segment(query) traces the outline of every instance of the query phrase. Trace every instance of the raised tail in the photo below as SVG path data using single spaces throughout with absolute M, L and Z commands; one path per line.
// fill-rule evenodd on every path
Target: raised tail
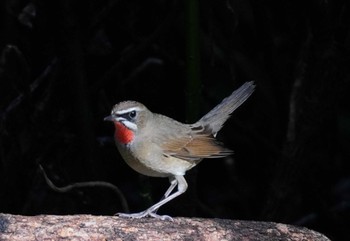
M 245 83 L 239 88 L 232 93 L 231 95 L 226 98 L 212 110 L 201 118 L 197 123 L 210 128 L 215 137 L 217 132 L 221 129 L 226 120 L 230 117 L 230 114 L 248 99 L 248 98 L 253 92 L 255 88 L 254 81 L 250 81 Z

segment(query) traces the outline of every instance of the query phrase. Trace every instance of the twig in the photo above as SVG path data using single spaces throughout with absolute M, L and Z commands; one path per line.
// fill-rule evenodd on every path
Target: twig
M 64 193 L 72 191 L 72 190 L 77 188 L 96 187 L 103 187 L 108 188 L 115 192 L 117 195 L 121 203 L 124 212 L 129 212 L 129 208 L 126 200 L 123 194 L 118 187 L 108 182 L 102 181 L 101 181 L 79 182 L 62 187 L 57 187 L 48 177 L 43 167 L 39 164 L 39 168 L 44 177 L 46 182 L 51 189 L 57 192 Z

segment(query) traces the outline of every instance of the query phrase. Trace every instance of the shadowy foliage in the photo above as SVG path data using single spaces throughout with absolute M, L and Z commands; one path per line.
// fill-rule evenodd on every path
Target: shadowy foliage
M 158 212 L 176 216 L 192 216 L 274 221 L 305 226 L 324 233 L 333 240 L 349 240 L 348 228 L 350 209 L 350 108 L 349 103 L 350 67 L 350 6 L 348 1 L 198 1 L 199 27 L 197 72 L 200 76 L 200 84 L 188 85 L 188 70 L 188 20 L 184 1 L 93 1 L 46 1 L 42 0 L 28 1 L 8 0 L 0 2 L 0 152 L 0 212 L 29 215 L 40 214 L 72 214 L 83 213 L 111 215 L 125 208 L 118 190 L 125 196 L 131 211 L 141 210 L 158 200 L 169 184 L 166 179 L 144 177 L 131 170 L 122 160 L 113 143 L 113 126 L 102 121 L 116 102 L 129 99 L 141 101 L 153 112 L 161 113 L 183 122 L 192 114 L 187 112 L 192 93 L 200 93 L 200 110 L 192 110 L 204 114 L 245 81 L 255 80 L 258 89 L 249 100 L 236 111 L 218 136 L 236 154 L 224 160 L 206 160 L 189 172 L 190 184 L 188 192 L 164 207 Z M 49 178 L 58 187 L 85 182 L 110 183 L 107 185 L 82 185 L 62 193 L 47 183 Z M 42 172 L 40 166 L 44 169 L 48 179 Z

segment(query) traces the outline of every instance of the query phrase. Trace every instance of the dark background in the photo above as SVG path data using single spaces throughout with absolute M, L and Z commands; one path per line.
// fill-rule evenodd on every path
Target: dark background
M 29 215 L 44 214 L 77 214 L 81 213 L 108 215 L 123 211 L 120 195 L 106 184 L 86 183 L 86 187 L 59 192 L 48 185 L 40 169 L 41 165 L 50 180 L 58 187 L 93 181 L 104 181 L 120 188 L 132 212 L 140 211 L 158 200 L 169 185 L 167 179 L 143 177 L 125 165 L 114 145 L 112 124 L 102 121 L 116 102 L 131 99 L 144 103 L 151 111 L 164 114 L 185 123 L 206 113 L 245 81 L 254 80 L 257 86 L 255 93 L 233 115 L 217 137 L 236 153 L 225 159 L 208 159 L 186 174 L 190 189 L 185 194 L 161 208 L 160 214 L 283 222 L 307 227 L 323 233 L 334 240 L 349 240 L 350 204 L 350 87 L 350 37 L 349 33 L 350 13 L 349 1 L 283 1 L 279 0 L 261 1 L 198 1 L 199 18 L 193 15 L 184 1 L 119 1 L 115 0 L 53 1 L 39 0 L 33 1 L 7 0 L 0 3 L 0 212 Z M 195 20 L 200 20 L 198 29 Z

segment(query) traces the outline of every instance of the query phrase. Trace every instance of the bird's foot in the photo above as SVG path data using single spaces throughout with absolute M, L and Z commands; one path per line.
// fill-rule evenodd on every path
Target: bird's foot
M 129 214 L 125 213 L 117 213 L 116 215 L 120 217 L 130 218 L 135 219 L 133 218 L 139 219 L 137 218 L 151 217 L 158 219 L 163 220 L 173 221 L 172 217 L 171 217 L 167 215 L 159 215 L 154 212 L 152 212 L 152 210 L 147 209 L 147 210 L 137 213 L 133 213 Z

